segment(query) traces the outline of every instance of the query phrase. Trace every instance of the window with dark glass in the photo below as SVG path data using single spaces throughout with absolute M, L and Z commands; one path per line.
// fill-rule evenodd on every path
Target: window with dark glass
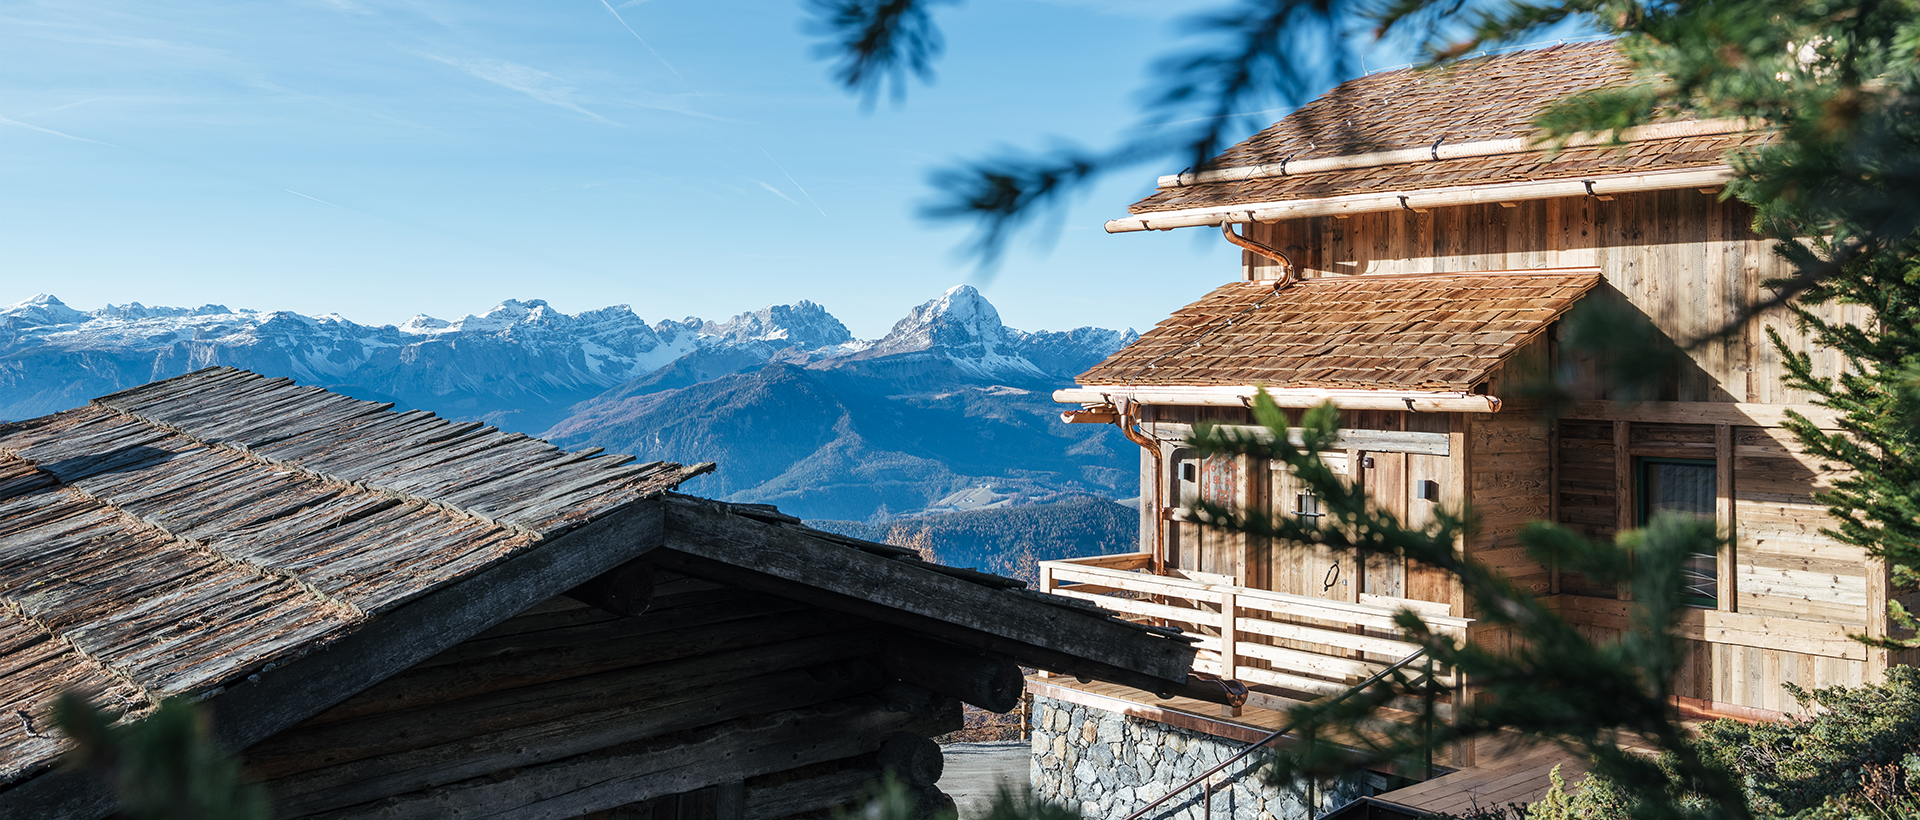
M 1639 460 L 1640 482 L 1639 523 L 1643 526 L 1655 515 L 1664 512 L 1681 512 L 1709 518 L 1714 517 L 1717 494 L 1715 464 L 1711 461 L 1654 458 L 1643 458 Z M 1683 569 L 1687 602 L 1695 606 L 1715 608 L 1718 602 L 1717 556 L 1711 553 L 1695 553 L 1688 557 Z

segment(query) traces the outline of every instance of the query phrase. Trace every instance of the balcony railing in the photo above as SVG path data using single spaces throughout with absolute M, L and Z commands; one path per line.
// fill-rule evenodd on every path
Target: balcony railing
M 1464 638 L 1470 619 L 1449 616 L 1445 605 L 1408 599 L 1367 596 L 1357 603 L 1288 594 L 1216 582 L 1208 578 L 1149 574 L 1149 555 L 1140 553 L 1040 562 L 1040 587 L 1045 592 L 1088 600 L 1143 622 L 1175 627 L 1198 638 L 1195 670 L 1278 691 L 1273 695 L 1297 701 L 1340 694 L 1422 648 L 1401 638 L 1392 617 L 1404 607 L 1418 612 L 1433 631 Z M 1439 670 L 1434 680 L 1451 689 L 1460 683 L 1446 670 Z

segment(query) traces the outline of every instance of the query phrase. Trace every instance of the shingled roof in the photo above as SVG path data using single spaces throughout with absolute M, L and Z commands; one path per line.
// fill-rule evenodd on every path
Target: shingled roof
M 1276 292 L 1273 282 L 1237 282 L 1221 286 L 1197 302 L 1179 310 L 1131 344 L 1078 377 L 1079 384 L 1090 386 L 1266 386 L 1280 388 L 1317 388 L 1469 391 L 1488 377 L 1506 357 L 1540 333 L 1601 280 L 1598 272 L 1575 272 L 1333 277 L 1306 281 Z
M 49 767 L 61 747 L 48 721 L 50 704 L 63 690 L 85 688 L 117 710 L 138 716 L 167 696 L 205 696 L 342 639 L 409 602 L 496 566 L 712 468 L 563 451 L 541 440 L 343 396 L 230 368 L 213 368 L 95 400 L 88 407 L 0 427 L 0 707 L 0 788 Z
M 50 725 L 50 706 L 62 692 L 79 689 L 127 719 L 138 719 L 167 697 L 189 697 L 210 706 L 219 741 L 244 749 L 513 615 L 636 560 L 848 613 L 1030 665 L 1165 692 L 1238 704 L 1246 690 L 1189 676 L 1195 649 L 1179 631 L 1136 624 L 1084 601 L 1030 592 L 1021 581 L 927 563 L 908 550 L 814 530 L 770 507 L 704 501 L 667 491 L 710 468 L 562 450 L 538 439 L 347 397 L 230 368 L 212 368 L 96 400 L 82 408 L 0 427 L 0 816 L 102 817 L 114 811 L 113 798 L 91 779 L 50 772 L 66 742 Z
M 1577 144 L 1557 152 L 1534 146 L 1534 118 L 1543 108 L 1578 92 L 1627 84 L 1635 80 L 1612 42 L 1565 45 L 1478 58 L 1431 70 L 1402 69 L 1374 74 L 1344 83 L 1225 152 L 1195 174 L 1162 178 L 1160 190 L 1129 207 L 1131 213 L 1145 215 L 1210 208 L 1476 185 L 1582 179 L 1617 174 L 1719 168 L 1729 151 L 1761 144 L 1767 135 L 1745 131 L 1739 123 L 1665 123 L 1641 134 L 1627 145 Z M 1313 170 L 1317 163 L 1398 151 L 1406 153 L 1353 167 Z M 1214 179 L 1225 169 L 1269 168 L 1253 178 Z M 1140 229 L 1122 218 L 1109 224 L 1109 230 Z

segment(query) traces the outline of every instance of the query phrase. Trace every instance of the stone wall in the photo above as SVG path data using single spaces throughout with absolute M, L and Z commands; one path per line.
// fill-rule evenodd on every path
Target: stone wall
M 1039 798 L 1078 809 L 1090 820 L 1121 820 L 1160 796 L 1240 752 L 1248 744 L 1051 698 L 1033 697 L 1033 733 L 1032 784 Z M 1150 820 L 1306 820 L 1386 788 L 1385 776 L 1366 772 L 1318 789 L 1267 786 L 1259 774 L 1261 758 L 1256 753 L 1217 774 L 1210 805 L 1197 786 L 1155 808 Z

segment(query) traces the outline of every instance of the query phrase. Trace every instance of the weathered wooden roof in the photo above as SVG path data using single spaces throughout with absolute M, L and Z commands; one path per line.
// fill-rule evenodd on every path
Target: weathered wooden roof
M 1534 137 L 1534 116 L 1551 104 L 1582 91 L 1627 84 L 1635 79 L 1612 42 L 1558 46 L 1473 59 L 1433 70 L 1404 69 L 1377 73 L 1346 82 L 1223 153 L 1200 170 L 1248 167 Z M 1622 173 L 1695 169 L 1724 165 L 1727 151 L 1758 144 L 1768 137 L 1753 133 L 1723 133 L 1638 140 L 1625 146 L 1587 145 L 1558 151 L 1524 150 L 1490 156 L 1446 158 L 1246 179 L 1170 185 L 1129 207 L 1134 214 L 1456 186 L 1573 179 Z
M 1348 276 L 1309 280 L 1276 292 L 1273 282 L 1235 282 L 1221 287 L 1169 317 L 1134 342 L 1077 378 L 1082 385 L 1241 386 L 1468 391 L 1487 378 L 1503 359 L 1538 334 L 1601 280 L 1597 271 L 1396 276 Z
M 88 688 L 109 705 L 136 716 L 171 695 L 205 697 L 351 635 L 410 601 L 474 576 L 711 468 L 566 452 L 538 439 L 347 397 L 230 368 L 211 368 L 96 400 L 85 408 L 0 426 L 0 708 L 0 789 L 45 770 L 61 750 L 47 715 L 52 700 L 70 687 Z

